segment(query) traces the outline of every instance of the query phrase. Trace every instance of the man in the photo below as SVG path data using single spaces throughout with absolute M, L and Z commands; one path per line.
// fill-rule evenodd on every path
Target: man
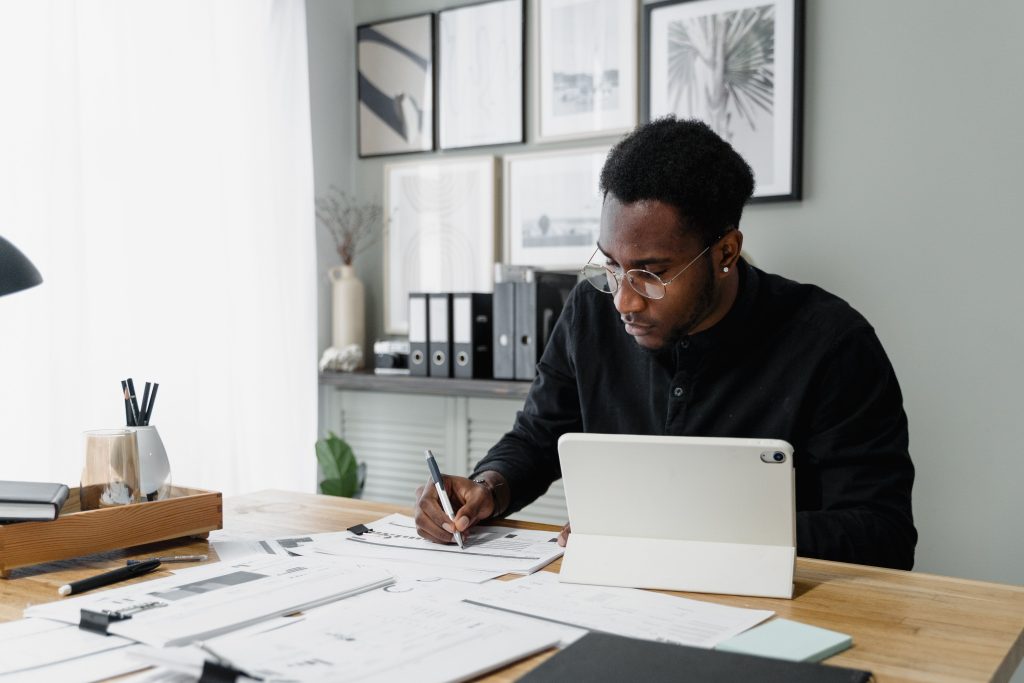
M 456 512 L 454 529 L 429 486 L 418 489 L 416 524 L 421 537 L 448 544 L 455 528 L 464 532 L 481 521 L 515 512 L 543 494 L 560 475 L 556 441 L 563 432 L 586 432 L 770 438 L 784 439 L 795 447 L 797 551 L 800 556 L 911 569 L 917 536 L 910 507 L 914 470 L 908 452 L 907 422 L 895 373 L 870 324 L 846 302 L 814 286 L 800 284 L 758 270 L 741 259 L 740 216 L 754 186 L 751 169 L 738 154 L 703 123 L 666 118 L 640 127 L 612 149 L 600 176 L 604 199 L 598 247 L 562 312 L 538 366 L 538 375 L 511 431 L 496 444 L 468 478 L 449 476 L 445 483 Z

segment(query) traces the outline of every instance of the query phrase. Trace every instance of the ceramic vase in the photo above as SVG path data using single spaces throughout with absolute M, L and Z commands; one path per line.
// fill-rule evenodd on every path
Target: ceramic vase
M 128 428 L 136 431 L 138 446 L 139 475 L 143 499 L 147 501 L 169 499 L 171 492 L 171 478 L 169 462 L 163 442 L 154 425 Z
M 356 275 L 353 267 L 349 265 L 341 265 L 330 269 L 328 274 L 332 284 L 332 346 L 339 351 L 354 343 L 365 351 L 364 286 Z

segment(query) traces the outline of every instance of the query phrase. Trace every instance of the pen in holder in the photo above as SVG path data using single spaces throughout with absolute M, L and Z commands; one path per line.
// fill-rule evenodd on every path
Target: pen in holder
M 142 498 L 147 501 L 167 499 L 170 495 L 171 487 L 171 476 L 169 463 L 163 442 L 155 426 L 148 425 L 129 428 L 135 432 L 137 437 L 140 481 Z

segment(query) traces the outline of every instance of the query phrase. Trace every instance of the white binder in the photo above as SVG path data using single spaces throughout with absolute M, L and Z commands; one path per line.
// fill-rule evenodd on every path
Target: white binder
M 796 549 L 793 447 L 782 440 L 588 434 L 570 433 L 559 438 L 559 451 L 567 506 L 572 530 L 560 570 L 562 582 L 787 598 L 792 598 Z

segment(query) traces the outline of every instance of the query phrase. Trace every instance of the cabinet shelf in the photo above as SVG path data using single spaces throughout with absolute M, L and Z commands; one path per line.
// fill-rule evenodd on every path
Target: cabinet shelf
M 464 379 L 425 377 L 417 377 L 402 375 L 377 375 L 371 372 L 363 371 L 354 373 L 336 372 L 322 372 L 319 377 L 319 386 L 328 386 L 340 389 L 423 395 L 456 396 L 485 398 L 525 399 L 532 383 L 528 381 L 513 381 L 486 379 Z

